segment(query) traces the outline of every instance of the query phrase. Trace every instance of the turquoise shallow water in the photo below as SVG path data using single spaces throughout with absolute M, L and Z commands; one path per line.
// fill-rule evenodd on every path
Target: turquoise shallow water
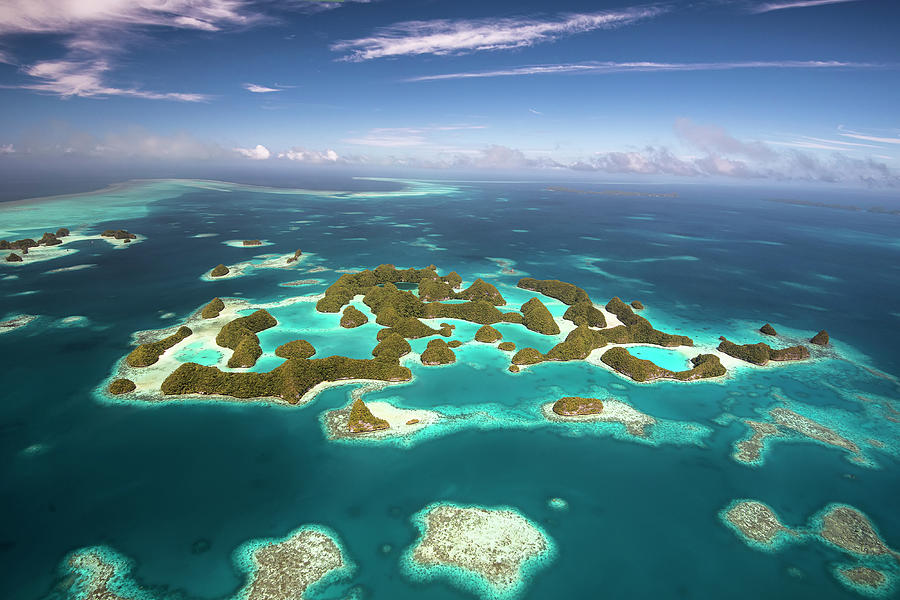
M 247 540 L 283 536 L 305 524 L 319 524 L 336 532 L 357 568 L 349 583 L 321 592 L 332 599 L 353 585 L 373 599 L 473 597 L 448 583 L 412 581 L 401 567 L 401 553 L 417 538 L 412 516 L 435 500 L 517 508 L 553 537 L 559 556 L 529 582 L 521 597 L 738 598 L 858 598 L 831 575 L 829 566 L 854 559 L 830 547 L 798 544 L 770 554 L 750 548 L 719 522 L 718 512 L 736 498 L 756 498 L 772 506 L 787 524 L 801 524 L 832 501 L 853 505 L 868 514 L 890 546 L 900 547 L 898 436 L 900 358 L 886 332 L 899 329 L 895 299 L 900 296 L 900 246 L 890 217 L 760 202 L 763 193 L 675 185 L 679 198 L 612 198 L 548 192 L 536 184 L 394 184 L 398 193 L 288 194 L 223 184 L 185 186 L 170 182 L 129 189 L 119 200 L 92 196 L 33 210 L 11 222 L 22 235 L 73 224 L 79 203 L 98 207 L 83 213 L 94 230 L 123 226 L 148 238 L 123 252 L 79 242 L 78 254 L 31 266 L 3 268 L 1 315 L 39 314 L 29 326 L 1 335 L 4 400 L 0 408 L 0 496 L 5 507 L 0 535 L 0 586 L 6 599 L 52 596 L 64 555 L 79 548 L 105 544 L 133 561 L 138 584 L 191 598 L 229 597 L 242 583 L 231 553 Z M 739 342 L 770 341 L 755 330 L 770 321 L 789 343 L 827 327 L 837 355 L 817 362 L 738 370 L 722 382 L 637 384 L 585 362 L 537 365 L 516 376 L 507 372 L 509 354 L 473 341 L 458 349 L 456 365 L 414 368 L 415 381 L 366 395 L 410 408 L 434 408 L 450 414 L 490 415 L 411 440 L 409 446 L 337 443 L 325 439 L 320 416 L 347 403 L 352 386 L 328 389 L 303 408 L 183 403 L 152 407 L 100 402 L 95 392 L 130 348 L 132 332 L 176 325 L 214 296 L 239 297 L 258 304 L 321 291 L 343 271 L 384 263 L 457 270 L 467 282 L 481 276 L 499 287 L 513 310 L 534 295 L 513 287 L 520 277 L 557 278 L 581 285 L 600 303 L 615 295 L 646 304 L 644 315 L 660 329 L 691 335 L 699 345 L 715 345 L 720 334 Z M 279 365 L 273 348 L 298 336 L 313 342 L 319 355 L 369 356 L 378 325 L 333 333 L 338 316 L 317 314 L 309 302 L 272 309 L 284 329 L 260 334 L 264 354 L 255 371 Z M 797 438 L 775 441 L 755 468 L 733 460 L 734 444 L 748 435 L 742 419 L 762 419 L 773 406 L 785 406 L 827 424 L 859 444 L 867 465 L 844 450 Z M 657 418 L 649 439 L 635 439 L 620 426 L 547 424 L 539 406 L 564 395 L 613 397 Z M 244 262 L 259 253 L 222 244 L 223 239 L 271 240 L 265 251 L 314 253 L 295 269 L 258 269 L 243 277 L 206 283 L 199 278 L 215 264 Z M 510 324 L 497 325 L 506 340 L 547 351 L 555 341 Z M 640 349 L 632 352 L 670 369 L 684 358 L 668 350 Z M 469 341 L 478 327 L 458 322 L 454 338 Z M 555 511 L 546 504 L 553 496 L 567 500 L 569 511 Z M 183 357 L 211 363 L 218 358 L 187 349 Z M 45 275 L 44 271 L 81 264 L 98 267 Z M 279 283 L 316 278 L 322 282 L 293 288 Z M 61 319 L 76 315 L 80 326 L 60 328 Z M 547 300 L 551 312 L 560 316 L 566 306 Z M 359 192 L 366 182 L 345 182 Z

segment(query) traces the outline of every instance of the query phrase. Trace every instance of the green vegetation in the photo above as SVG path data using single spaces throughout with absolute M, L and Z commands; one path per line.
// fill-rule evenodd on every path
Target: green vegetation
M 559 327 L 546 307 L 538 298 L 533 298 L 522 305 L 521 309 L 524 319 L 524 323 L 525 327 L 533 331 L 546 335 L 556 335 L 560 333 Z
M 210 277 L 221 277 L 227 275 L 230 271 L 224 264 L 220 264 L 214 268 L 210 273 Z
M 364 379 L 384 381 L 407 381 L 411 379 L 411 372 L 397 363 L 382 359 L 361 360 L 338 356 L 317 359 L 290 359 L 271 371 L 264 373 L 242 372 L 222 372 L 218 368 L 191 363 L 182 364 L 165 379 L 161 386 L 162 392 L 167 395 L 199 394 L 204 395 L 211 394 L 243 398 L 279 398 L 296 405 L 305 393 L 320 383 L 348 379 Z
M 686 381 L 722 376 L 726 374 L 726 370 L 717 356 L 712 354 L 701 354 L 691 359 L 691 363 L 695 366 L 692 369 L 684 371 L 678 371 L 673 374 L 674 378 L 679 380 Z
M 10 254 L 6 256 L 5 260 L 7 261 L 5 262 L 23 262 L 23 261 L 22 257 L 15 253 L 10 253 Z
M 640 301 L 636 300 L 635 300 L 631 302 L 631 306 L 636 310 L 642 310 L 646 307 Z
M 513 356 L 512 361 L 513 365 L 530 365 L 539 363 L 544 361 L 544 357 L 537 349 L 529 347 L 521 349 Z
M 439 279 L 423 279 L 419 284 L 418 294 L 420 299 L 427 302 L 431 302 L 452 299 L 454 295 L 453 285 L 449 282 Z
M 761 366 L 766 365 L 769 361 L 771 348 L 765 343 L 748 344 L 740 345 L 731 342 L 724 337 L 720 337 L 720 343 L 717 350 L 735 358 Z
M 829 336 L 826 330 L 822 330 L 819 332 L 809 340 L 811 344 L 812 343 L 821 346 L 827 346 L 829 342 Z
M 584 325 L 579 325 L 567 335 L 566 340 L 551 348 L 544 358 L 547 360 L 562 361 L 581 360 L 585 359 L 593 349 L 607 345 L 600 332 L 591 329 Z
M 201 317 L 204 319 L 209 319 L 218 317 L 221 312 L 225 308 L 225 304 L 220 298 L 216 297 L 205 306 L 201 311 Z
M 524 325 L 524 317 L 521 313 L 517 312 L 510 312 L 506 313 L 501 313 L 501 321 L 503 322 Z
M 119 395 L 131 392 L 136 389 L 136 384 L 128 379 L 120 378 L 111 382 L 108 388 L 109 393 L 113 395 Z
M 623 324 L 624 328 L 616 327 L 604 332 L 608 341 L 616 343 L 640 343 L 670 347 L 682 345 L 693 346 L 693 340 L 687 336 L 664 333 L 653 328 L 648 320 L 635 314 L 632 309 L 618 298 L 614 297 L 606 304 L 606 310 L 616 315 Z
M 62 241 L 57 238 L 53 233 L 49 232 L 45 232 L 42 237 L 38 242 L 41 245 L 46 246 L 50 246 L 62 244 Z
M 600 360 L 618 372 L 623 374 L 638 382 L 643 382 L 661 378 L 672 374 L 672 372 L 662 368 L 651 361 L 642 359 L 635 357 L 624 347 L 615 347 L 603 353 Z
M 518 373 L 520 372 L 520 368 L 518 365 L 512 364 L 508 367 L 508 371 L 512 373 Z
M 292 257 L 288 257 L 286 260 L 287 263 L 291 263 L 296 262 L 301 255 L 302 255 L 302 251 L 300 249 L 296 249 Z
M 591 302 L 588 294 L 581 288 L 569 283 L 557 280 L 539 280 L 532 278 L 522 278 L 517 285 L 520 288 L 537 292 L 556 299 L 566 304 L 571 305 L 584 302 Z
M 22 251 L 27 254 L 28 248 L 38 247 L 38 243 L 34 240 L 30 238 L 26 238 L 10 242 L 3 240 L 0 243 L 0 249 L 17 249 Z
M 454 299 L 477 300 L 482 300 L 490 303 L 493 305 L 506 305 L 505 300 L 495 286 L 484 281 L 478 278 L 466 289 L 454 294 Z
M 185 326 L 181 326 L 176 333 L 156 342 L 142 344 L 135 348 L 126 358 L 126 363 L 132 367 L 145 367 L 155 364 L 163 353 L 174 346 L 193 333 L 191 329 Z
M 456 304 L 444 304 L 437 302 L 425 304 L 425 318 L 454 318 L 484 325 L 494 324 L 503 321 L 503 314 L 492 304 L 482 299 Z
M 355 328 L 368 323 L 368 317 L 361 311 L 349 304 L 345 309 L 340 320 L 340 326 L 346 328 Z
M 306 359 L 315 355 L 316 350 L 310 342 L 301 339 L 288 342 L 277 347 L 275 351 L 275 355 L 281 358 L 290 359 Z
M 738 345 L 720 336 L 719 351 L 741 360 L 762 366 L 766 365 L 770 360 L 777 361 L 803 360 L 810 357 L 809 350 L 803 346 L 796 346 L 780 349 L 774 349 L 764 343 Z
M 402 336 L 396 333 L 390 332 L 375 346 L 371 354 L 377 359 L 385 361 L 395 362 L 407 354 L 412 350 L 408 341 Z
M 810 358 L 809 350 L 805 347 L 799 345 L 781 349 L 771 349 L 769 355 L 770 360 L 777 361 L 781 361 L 804 360 Z
M 485 325 L 478 329 L 474 337 L 475 341 L 486 343 L 492 343 L 501 340 L 503 336 L 497 329 L 489 325 Z
M 62 227 L 57 230 L 55 235 L 57 236 L 55 237 L 65 237 L 71 234 L 68 228 Z
M 415 339 L 437 335 L 450 336 L 450 329 L 435 329 L 428 326 L 418 319 L 413 317 L 399 317 L 390 321 L 390 327 L 379 332 L 380 338 L 390 333 L 395 333 L 407 339 Z
M 247 316 L 239 317 L 224 325 L 216 337 L 216 343 L 221 347 L 233 349 L 237 347 L 243 337 L 250 336 L 255 338 L 257 333 L 277 325 L 277 320 L 269 313 L 265 309 L 260 309 Z
M 103 237 L 111 237 L 115 239 L 124 240 L 129 240 L 138 238 L 136 235 L 122 229 L 116 230 L 109 229 L 104 231 L 101 235 Z
M 758 330 L 763 334 L 771 336 L 776 336 L 777 332 L 771 324 L 766 323 Z
M 233 349 L 234 351 L 227 364 L 230 368 L 241 368 L 252 367 L 263 353 L 256 334 L 277 324 L 276 320 L 267 311 L 260 309 L 250 315 L 237 318 L 224 325 L 216 337 L 216 343 L 222 347 Z
M 508 342 L 501 342 L 498 346 L 499 349 L 505 351 L 514 351 L 516 347 L 516 344 L 512 342 L 506 341 Z
M 442 365 L 454 363 L 456 360 L 456 355 L 444 340 L 440 339 L 434 339 L 429 341 L 426 348 L 421 355 L 421 361 L 423 365 Z
M 227 363 L 228 368 L 248 368 L 254 366 L 259 357 L 263 354 L 257 336 L 244 335 L 239 341 Z
M 576 325 L 586 325 L 590 327 L 605 328 L 607 325 L 605 317 L 602 311 L 595 307 L 591 301 L 582 301 L 569 306 L 562 318 L 570 321 Z
M 253 240 L 243 240 L 242 245 L 245 246 L 258 246 L 263 245 L 261 241 L 257 239 Z
M 451 348 L 458 348 L 458 347 L 462 346 L 462 342 L 459 340 L 450 340 L 452 341 L 447 342 L 448 347 Z
M 555 402 L 552 408 L 553 412 L 562 416 L 572 416 L 598 414 L 603 410 L 603 404 L 601 400 L 594 398 L 572 397 L 563 397 Z
M 375 417 L 361 399 L 357 398 L 353 403 L 351 407 L 348 423 L 348 429 L 350 433 L 363 433 L 387 429 L 390 427 L 386 420 Z

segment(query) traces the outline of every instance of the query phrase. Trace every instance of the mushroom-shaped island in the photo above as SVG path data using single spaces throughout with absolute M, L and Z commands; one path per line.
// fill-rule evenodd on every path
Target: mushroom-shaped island
M 216 297 L 206 305 L 204 307 L 201 311 L 201 317 L 204 319 L 210 319 L 218 317 L 221 312 L 225 307 L 224 303 L 220 298 Z
M 275 351 L 275 355 L 281 358 L 290 359 L 306 359 L 311 357 L 316 354 L 316 350 L 312 344 L 305 340 L 300 339 L 288 342 L 277 347 Z
M 760 332 L 766 335 L 772 336 L 776 336 L 778 334 L 774 328 L 770 323 L 765 323 L 759 330 Z
M 228 267 L 223 264 L 219 264 L 210 272 L 210 276 L 214 278 L 226 276 L 230 271 Z
M 363 312 L 351 305 L 347 305 L 343 312 L 340 321 L 340 326 L 344 328 L 355 328 L 368 323 L 369 319 Z
M 352 404 L 349 419 L 347 425 L 348 432 L 355 434 L 360 433 L 368 433 L 374 431 L 388 429 L 390 426 L 386 420 L 375 417 L 361 399 L 357 398 Z
M 136 389 L 136 384 L 131 380 L 123 378 L 119 378 L 110 383 L 108 389 L 109 393 L 113 395 L 120 395 L 132 392 Z
M 5 257 L 5 261 L 8 262 L 23 262 L 23 260 L 21 256 L 15 253 L 11 253 Z
M 489 325 L 484 325 L 476 331 L 474 338 L 476 341 L 484 343 L 492 343 L 501 340 L 503 336 L 497 329 Z
M 524 320 L 525 327 L 533 331 L 546 335 L 556 335 L 560 333 L 559 327 L 546 307 L 538 298 L 532 298 L 522 305 L 521 310 Z
M 636 310 L 643 310 L 645 307 L 642 302 L 638 300 L 635 300 L 630 303 L 632 307 Z
M 563 397 L 555 402 L 552 407 L 553 412 L 561 416 L 569 416 L 599 414 L 603 409 L 603 402 L 599 399 L 594 398 L 572 397 Z
M 131 367 L 146 367 L 155 364 L 163 353 L 194 333 L 189 327 L 181 326 L 176 333 L 156 342 L 144 343 L 135 348 L 126 358 L 126 363 Z
M 735 358 L 761 366 L 767 365 L 771 361 L 795 361 L 808 359 L 810 355 L 809 350 L 803 346 L 796 346 L 780 349 L 774 349 L 764 343 L 746 344 L 741 345 L 733 343 L 722 336 L 717 350 Z
M 421 361 L 423 365 L 444 365 L 456 362 L 456 356 L 452 349 L 447 344 L 443 339 L 434 339 L 429 341 L 426 348 L 421 355 Z
M 827 346 L 829 342 L 829 336 L 826 330 L 822 330 L 810 339 L 810 343 L 815 344 L 821 346 Z

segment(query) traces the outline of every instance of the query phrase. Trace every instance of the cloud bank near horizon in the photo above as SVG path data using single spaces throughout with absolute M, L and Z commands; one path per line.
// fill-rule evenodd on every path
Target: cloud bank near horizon
M 17 143 L 3 145 L 0 160 L 28 157 L 85 157 L 107 160 L 133 159 L 195 161 L 218 161 L 251 160 L 261 162 L 279 161 L 285 164 L 331 165 L 454 170 L 539 171 L 543 170 L 689 178 L 715 178 L 855 184 L 870 187 L 900 187 L 900 173 L 871 156 L 859 158 L 846 155 L 842 147 L 826 156 L 794 148 L 779 151 L 772 142 L 738 139 L 720 126 L 700 123 L 681 117 L 674 124 L 674 132 L 682 148 L 673 148 L 663 145 L 647 145 L 641 148 L 598 152 L 572 159 L 557 158 L 545 153 L 527 152 L 500 144 L 489 144 L 467 149 L 436 150 L 430 154 L 419 152 L 403 155 L 344 154 L 334 149 L 314 149 L 298 146 L 276 152 L 261 144 L 249 147 L 229 147 L 199 140 L 188 134 L 157 135 L 140 128 L 98 137 L 69 129 L 41 132 Z M 420 150 L 419 143 L 399 144 L 394 147 L 408 146 Z M 889 144 L 900 143 L 898 138 L 882 138 Z M 371 148 L 393 147 L 389 144 L 374 144 Z

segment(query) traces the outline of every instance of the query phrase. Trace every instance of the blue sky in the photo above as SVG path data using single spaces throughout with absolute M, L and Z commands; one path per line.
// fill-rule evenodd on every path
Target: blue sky
M 896 35 L 900 4 L 893 0 L 709 0 L 639 4 L 612 2 L 506 2 L 434 1 L 320 2 L 257 0 L 3 0 L 0 11 L 0 161 L 33 160 L 48 162 L 78 155 L 98 161 L 265 161 L 285 164 L 486 169 L 652 176 L 680 180 L 711 178 L 754 181 L 824 181 L 845 185 L 900 186 L 900 36 Z

